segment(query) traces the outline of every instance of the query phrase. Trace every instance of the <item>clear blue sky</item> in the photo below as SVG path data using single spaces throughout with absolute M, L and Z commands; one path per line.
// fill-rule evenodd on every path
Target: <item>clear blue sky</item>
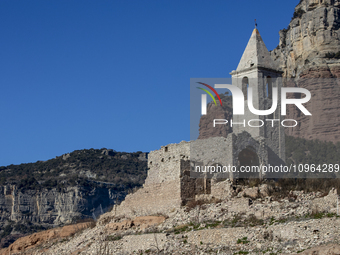
M 288 26 L 298 0 L 290 1 L 255 0 L 235 1 L 228 0 L 202 1 L 159 0 L 151 1 L 130 0 L 124 1 L 99 1 L 77 0 L 31 1 L 0 0 L 0 112 L 1 116 L 0 135 L 0 165 L 18 164 L 46 160 L 74 150 L 105 147 L 121 151 L 148 151 L 158 149 L 163 145 L 190 139 L 189 114 L 189 92 L 190 78 L 203 77 L 230 77 L 229 72 L 236 68 L 254 27 L 254 18 L 258 23 L 258 28 L 269 50 L 275 48 L 279 41 L 278 31 Z

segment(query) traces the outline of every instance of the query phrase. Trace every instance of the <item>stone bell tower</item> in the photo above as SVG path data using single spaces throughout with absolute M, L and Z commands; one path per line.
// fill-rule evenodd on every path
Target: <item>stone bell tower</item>
M 233 85 L 241 89 L 244 95 L 244 115 L 233 115 L 233 132 L 237 134 L 246 131 L 254 138 L 264 138 L 268 147 L 268 164 L 279 164 L 285 161 L 285 139 L 284 128 L 281 124 L 282 119 L 281 114 L 281 98 L 282 72 L 278 70 L 271 57 L 256 27 L 253 31 L 248 43 L 236 70 L 231 72 Z M 254 109 L 259 110 L 267 110 L 271 108 L 277 99 L 277 108 L 273 113 L 266 115 L 262 115 L 254 114 L 249 111 L 248 103 L 251 103 Z M 250 89 L 251 88 L 252 94 L 251 101 L 249 95 Z

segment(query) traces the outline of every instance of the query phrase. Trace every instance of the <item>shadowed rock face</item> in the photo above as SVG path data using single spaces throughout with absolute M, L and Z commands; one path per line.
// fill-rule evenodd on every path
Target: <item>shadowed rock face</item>
M 312 114 L 312 116 L 305 116 L 294 106 L 288 106 L 286 119 L 293 119 L 297 120 L 299 124 L 293 128 L 286 128 L 286 134 L 307 139 L 318 139 L 322 141 L 340 141 L 340 102 L 339 98 L 340 94 L 339 75 L 340 77 L 340 63 L 339 59 L 340 45 L 340 2 L 336 0 L 302 0 L 295 8 L 294 15 L 288 27 L 280 31 L 280 43 L 277 48 L 271 52 L 272 58 L 284 73 L 284 77 L 293 78 L 299 87 L 308 89 L 311 93 L 312 97 L 310 101 L 304 105 Z
M 16 240 L 19 238 L 25 236 L 22 234 L 14 234 L 16 235 L 12 235 L 6 236 L 7 237 L 1 239 L 0 244 L 0 249 L 3 248 L 7 247 L 11 244 Z
M 224 108 L 220 106 L 216 106 L 213 104 L 209 104 L 207 108 L 207 115 L 202 116 L 200 120 L 199 127 L 199 135 L 198 139 L 205 139 L 211 137 L 227 137 L 228 134 L 232 132 L 231 128 L 228 124 L 224 125 L 217 125 L 214 129 L 213 124 L 213 120 L 216 119 L 225 119 L 229 121 L 232 117 L 232 111 Z
M 328 141 L 335 142 L 340 141 L 340 79 L 338 78 L 340 75 L 340 66 L 330 67 L 326 65 L 321 66 L 317 66 L 301 73 L 297 86 L 308 89 L 311 93 L 312 99 L 307 103 L 303 105 L 312 113 L 312 116 L 306 116 L 296 109 L 296 107 L 291 105 L 287 107 L 287 118 L 296 120 L 299 124 L 295 127 L 286 129 L 286 133 L 289 135 L 306 139 L 311 140 L 317 139 L 323 141 Z M 292 98 L 297 97 L 294 94 Z
M 213 119 L 226 119 L 230 124 L 230 120 L 232 117 L 231 98 L 227 96 L 220 95 L 222 102 L 223 106 L 219 105 L 215 106 L 214 102 L 209 103 L 207 109 L 207 115 L 203 115 L 200 120 L 199 127 L 199 135 L 198 139 L 205 139 L 211 137 L 227 137 L 229 133 L 233 131 L 229 124 L 223 125 L 217 125 L 214 129 L 213 124 Z

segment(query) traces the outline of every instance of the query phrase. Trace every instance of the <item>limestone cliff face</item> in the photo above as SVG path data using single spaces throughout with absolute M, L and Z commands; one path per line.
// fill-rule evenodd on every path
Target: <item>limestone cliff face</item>
M 87 218 L 99 215 L 106 211 L 107 207 L 113 204 L 118 200 L 122 200 L 126 194 L 121 192 L 116 193 L 108 187 L 97 188 L 87 187 L 69 187 L 62 192 L 58 192 L 55 188 L 49 190 L 45 189 L 40 191 L 32 190 L 19 191 L 15 185 L 8 185 L 4 186 L 0 186 L 0 222 L 3 223 L 9 220 L 16 222 L 29 222 L 47 226 L 53 226 L 63 224 L 70 223 L 77 218 Z
M 111 149 L 102 148 L 102 149 L 77 150 L 49 160 L 17 165 L 0 166 L 0 247 L 7 246 L 22 234 L 29 234 L 41 230 L 70 223 L 80 219 L 89 218 L 96 218 L 105 212 L 116 203 L 122 201 L 130 190 L 138 187 L 145 181 L 147 166 L 147 153 L 139 152 L 128 153 L 115 151 Z
M 284 73 L 285 77 L 294 79 L 294 85 L 308 89 L 312 93 L 312 98 L 305 106 L 312 113 L 312 117 L 303 115 L 293 107 L 288 107 L 287 119 L 293 119 L 297 120 L 299 124 L 294 128 L 287 128 L 286 133 L 290 135 L 307 139 L 318 139 L 324 141 L 340 141 L 340 120 L 339 116 L 340 112 L 340 103 L 339 99 L 340 93 L 339 81 L 340 75 L 340 1 L 336 0 L 301 0 L 299 4 L 295 7 L 295 11 L 288 28 L 280 31 L 280 42 L 277 48 L 272 51 L 271 55 L 273 59 Z
M 340 51 L 340 1 L 336 0 L 302 0 L 295 8 L 293 17 L 287 29 L 284 29 L 279 32 L 280 36 L 280 42 L 277 48 L 272 51 L 271 55 L 273 59 L 284 72 L 284 76 L 289 77 L 299 77 L 301 72 L 312 67 L 320 65 L 327 65 L 331 66 L 335 64 L 339 64 L 339 60 L 335 59 L 326 58 L 327 52 L 334 53 Z
M 287 110 L 287 118 L 297 120 L 298 124 L 295 128 L 286 128 L 286 134 L 297 137 L 303 138 L 309 140 L 315 140 L 336 142 L 340 141 L 340 88 L 339 84 L 340 66 L 336 66 L 318 65 L 300 73 L 300 77 L 298 82 L 288 83 L 288 86 L 292 84 L 298 84 L 299 87 L 308 89 L 312 96 L 310 102 L 303 104 L 312 114 L 312 116 L 306 116 L 293 105 L 288 105 Z

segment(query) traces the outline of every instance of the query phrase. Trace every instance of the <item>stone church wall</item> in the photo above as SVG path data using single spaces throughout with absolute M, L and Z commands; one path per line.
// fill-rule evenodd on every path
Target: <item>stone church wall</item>
M 253 150 L 259 159 L 259 162 L 265 164 L 268 160 L 267 150 L 263 139 L 254 139 L 248 133 L 244 132 L 238 135 L 230 134 L 227 138 L 221 137 L 217 137 L 205 139 L 201 139 L 189 142 L 182 142 L 178 144 L 170 144 L 162 147 L 158 150 L 150 152 L 148 162 L 149 169 L 147 178 L 143 187 L 132 194 L 127 195 L 126 199 L 116 209 L 116 215 L 134 216 L 137 215 L 167 214 L 185 204 L 200 197 L 209 197 L 213 196 L 218 199 L 224 199 L 230 195 L 230 183 L 212 181 L 212 178 L 232 178 L 237 177 L 237 174 L 229 173 L 208 174 L 204 172 L 194 172 L 190 169 L 196 169 L 196 166 L 238 166 L 238 158 L 240 151 L 247 148 Z

